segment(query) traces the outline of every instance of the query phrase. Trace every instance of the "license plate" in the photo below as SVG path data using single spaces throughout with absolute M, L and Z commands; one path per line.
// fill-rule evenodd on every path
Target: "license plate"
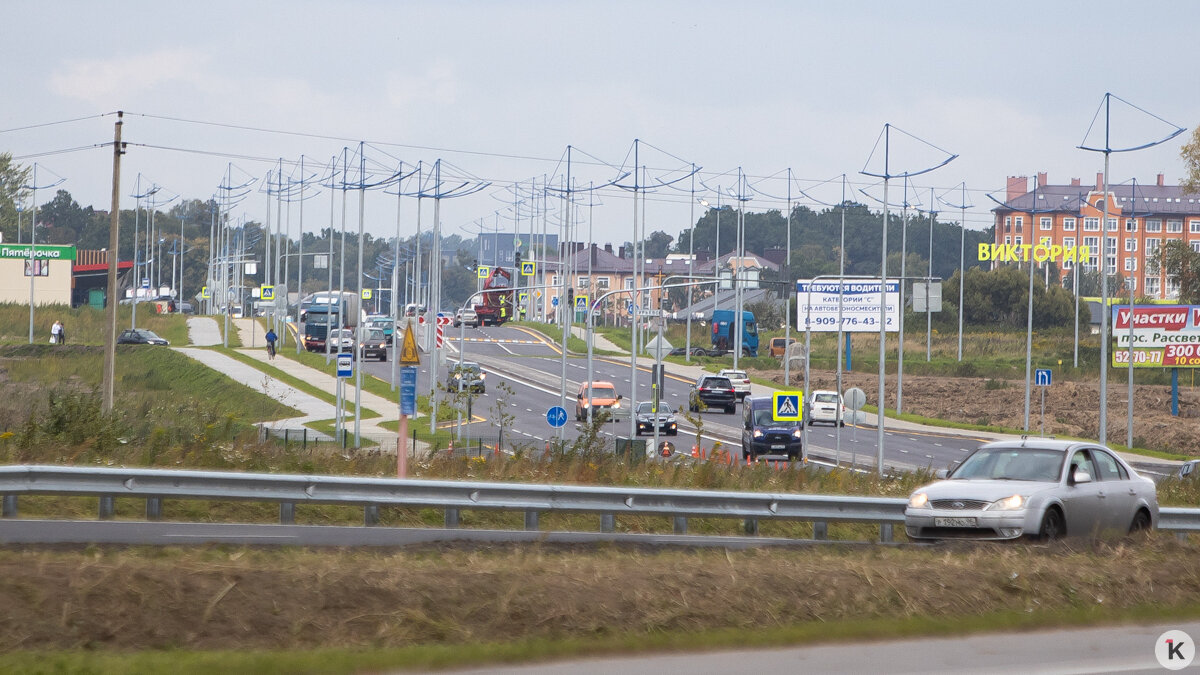
M 782 444 L 775 444 L 771 445 L 771 450 L 779 450 L 786 449 L 786 445 Z
M 935 517 L 934 522 L 935 526 L 940 527 L 973 527 L 977 526 L 977 519 L 973 517 Z

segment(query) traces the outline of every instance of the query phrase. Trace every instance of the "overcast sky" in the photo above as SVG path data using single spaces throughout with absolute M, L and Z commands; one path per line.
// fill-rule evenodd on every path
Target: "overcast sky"
M 988 192 L 1002 191 L 1006 176 L 1048 171 L 1051 183 L 1092 182 L 1103 167 L 1102 155 L 1078 149 L 1107 91 L 1189 131 L 1200 121 L 1195 31 L 1200 22 L 1200 2 L 745 2 L 366 2 L 8 2 L 1 32 L 8 58 L 0 115 L 0 149 L 39 167 L 39 185 L 58 180 L 81 204 L 109 208 L 112 150 L 92 146 L 112 140 L 114 110 L 125 110 L 122 208 L 132 208 L 136 177 L 187 198 L 209 198 L 230 170 L 234 185 L 263 178 L 281 157 L 287 175 L 303 154 L 315 178 L 341 149 L 366 140 L 368 160 L 388 165 L 445 162 L 447 174 L 467 174 L 492 184 L 475 196 L 442 201 L 443 231 L 462 234 L 477 221 L 511 231 L 511 184 L 566 174 L 566 148 L 573 147 L 571 171 L 580 186 L 604 183 L 632 164 L 633 139 L 641 139 L 639 159 L 652 181 L 674 181 L 685 164 L 701 167 L 695 195 L 715 203 L 718 186 L 733 191 L 739 166 L 753 187 L 748 209 L 786 208 L 788 168 L 797 202 L 840 200 L 840 175 L 881 196 L 861 170 L 881 173 L 879 138 L 886 122 L 930 145 L 895 134 L 890 173 L 919 170 L 941 161 L 941 149 L 960 156 L 948 165 L 914 179 L 909 201 L 927 208 L 931 186 L 939 194 L 966 182 L 970 227 L 990 225 Z M 1180 180 L 1182 135 L 1160 147 L 1112 156 L 1112 182 L 1151 181 L 1162 171 L 1171 185 Z M 632 239 L 633 207 L 627 192 L 607 188 L 576 216 L 584 229 L 590 214 L 598 243 Z M 687 179 L 648 196 L 648 230 L 681 231 L 701 212 L 692 210 L 692 183 Z M 1112 119 L 1113 146 L 1134 146 L 1168 134 L 1171 127 L 1125 109 Z M 397 197 L 373 191 L 365 198 L 367 231 L 387 237 L 397 228 Z M 304 203 L 305 230 L 329 225 L 331 200 L 325 191 Z M 261 221 L 268 202 L 260 183 L 230 213 Z M 399 200 L 402 233 L 416 229 L 416 200 Z M 357 228 L 357 199 L 350 199 L 350 222 Z M 1103 146 L 1100 126 L 1086 140 Z M 301 209 L 293 205 L 290 219 L 295 232 Z M 17 129 L 81 117 L 72 123 Z M 899 180 L 890 201 L 902 200 Z M 424 228 L 433 216 L 426 201 Z

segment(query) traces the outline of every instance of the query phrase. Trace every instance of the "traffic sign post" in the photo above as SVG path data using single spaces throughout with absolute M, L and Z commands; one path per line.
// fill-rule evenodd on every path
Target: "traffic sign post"
M 1035 369 L 1034 385 L 1041 388 L 1040 430 L 1041 436 L 1045 437 L 1044 418 L 1046 389 L 1050 387 L 1052 383 L 1052 369 Z
M 553 428 L 557 429 L 562 427 L 566 424 L 567 418 L 567 412 L 565 408 L 561 406 L 554 406 L 548 409 L 546 416 L 548 424 Z
M 405 366 L 400 369 L 400 416 L 397 441 L 398 473 L 398 478 L 405 478 L 407 473 L 407 456 L 408 416 L 416 414 L 416 406 L 417 368 L 413 366 Z

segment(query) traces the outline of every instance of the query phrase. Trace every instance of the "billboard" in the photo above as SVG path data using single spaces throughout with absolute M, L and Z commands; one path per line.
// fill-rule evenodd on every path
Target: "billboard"
M 809 327 L 814 332 L 837 332 L 839 328 L 839 297 L 841 301 L 841 330 L 847 332 L 878 332 L 880 328 L 881 283 L 877 280 L 834 280 L 800 280 L 796 281 L 797 301 L 797 329 L 802 331 Z M 887 280 L 885 297 L 885 328 L 886 332 L 897 332 L 899 328 L 899 280 Z
M 1200 305 L 1134 305 L 1132 309 L 1128 306 L 1112 306 L 1112 337 L 1115 345 L 1112 351 L 1112 366 L 1129 366 L 1130 352 L 1129 348 L 1132 341 L 1134 367 L 1160 368 L 1191 367 L 1200 367 Z

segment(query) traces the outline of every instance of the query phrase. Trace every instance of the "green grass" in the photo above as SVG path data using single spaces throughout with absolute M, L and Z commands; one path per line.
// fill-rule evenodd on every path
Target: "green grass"
M 254 368 L 286 384 L 331 404 L 336 404 L 336 395 L 326 391 L 279 369 L 232 348 L 226 349 L 217 347 L 217 351 Z M 379 395 L 391 397 L 390 393 L 378 393 L 380 381 L 372 377 L 363 377 L 363 389 Z M 333 376 L 336 372 L 336 364 L 326 368 L 323 357 L 320 357 L 320 367 L 312 366 Z M 364 419 L 380 417 L 379 413 L 365 407 L 361 410 Z M 276 357 L 287 357 L 283 352 L 279 352 Z M 382 388 L 387 389 L 388 385 L 382 382 Z
M 48 344 L 51 327 L 55 320 L 62 320 L 66 332 L 68 345 L 104 345 L 106 312 L 86 306 L 72 308 L 64 305 L 38 305 L 34 313 L 34 344 Z M 154 332 L 167 340 L 173 345 L 180 346 L 188 344 L 186 317 L 180 314 L 157 314 L 149 303 L 139 303 L 137 313 L 137 326 Z M 29 304 L 0 303 L 0 344 L 28 344 Z M 131 305 L 119 305 L 117 309 L 117 333 L 131 327 L 132 309 Z

